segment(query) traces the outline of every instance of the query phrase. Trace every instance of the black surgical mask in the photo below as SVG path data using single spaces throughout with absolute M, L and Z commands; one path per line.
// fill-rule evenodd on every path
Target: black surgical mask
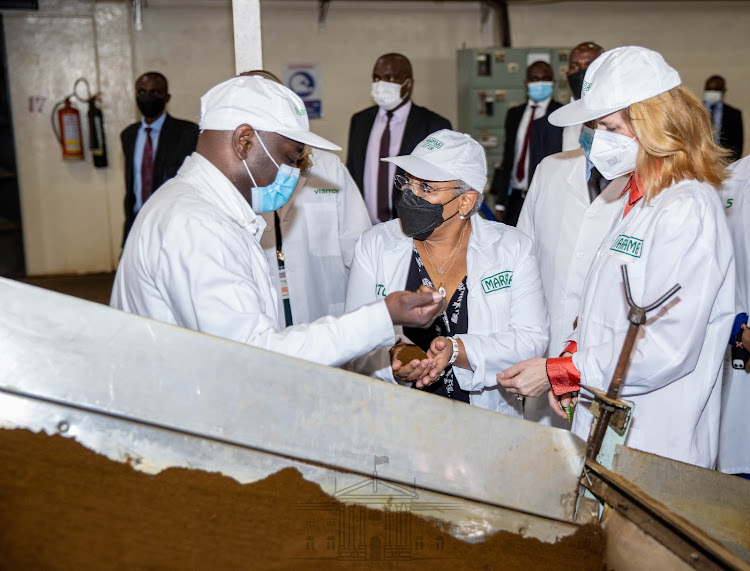
M 159 116 L 164 110 L 166 104 L 164 100 L 151 94 L 143 94 L 137 96 L 137 105 L 144 117 L 150 118 Z
M 570 88 L 573 95 L 576 99 L 581 99 L 583 83 L 586 71 L 585 69 L 581 69 L 576 72 L 568 75 L 567 74 L 568 83 Z
M 443 219 L 443 207 L 457 198 L 457 196 L 443 204 L 434 204 L 414 194 L 411 190 L 407 189 L 401 193 L 397 199 L 396 208 L 400 221 L 402 230 L 405 235 L 421 241 L 427 239 L 435 229 L 458 214 L 458 211 L 447 219 Z

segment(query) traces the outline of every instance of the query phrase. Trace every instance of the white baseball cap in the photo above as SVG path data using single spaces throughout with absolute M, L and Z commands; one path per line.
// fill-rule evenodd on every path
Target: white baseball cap
M 411 175 L 427 181 L 440 181 L 461 180 L 479 192 L 483 193 L 487 178 L 487 165 L 485 152 L 482 146 L 469 135 L 446 129 L 431 134 L 420 143 L 410 155 L 383 158 L 381 160 L 393 163 Z
M 677 71 L 668 65 L 659 53 L 642 47 L 628 46 L 613 49 L 603 53 L 591 63 L 585 74 L 581 99 L 568 104 L 550 114 L 548 120 L 553 125 L 561 127 L 578 124 L 603 117 L 626 108 L 634 103 L 640 102 L 665 92 L 681 84 L 681 80 Z
M 282 85 L 261 76 L 241 76 L 227 80 L 210 89 L 201 99 L 201 109 L 199 126 L 201 130 L 216 130 L 233 131 L 242 124 L 247 124 L 257 130 L 273 132 L 298 142 L 326 150 L 339 151 L 340 147 L 310 131 L 308 118 L 304 103 L 294 92 Z

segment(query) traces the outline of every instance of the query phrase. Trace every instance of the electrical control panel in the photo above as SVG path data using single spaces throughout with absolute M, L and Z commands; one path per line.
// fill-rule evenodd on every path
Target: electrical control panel
M 468 133 L 483 145 L 486 151 L 490 177 L 494 168 L 501 164 L 505 136 L 504 127 L 507 111 L 513 107 L 526 104 L 525 76 L 527 67 L 537 61 L 545 61 L 551 65 L 554 73 L 554 86 L 553 99 L 564 104 L 570 101 L 570 93 L 567 80 L 568 59 L 570 48 L 518 48 L 491 47 L 478 49 L 461 49 L 457 51 L 458 113 L 458 130 Z

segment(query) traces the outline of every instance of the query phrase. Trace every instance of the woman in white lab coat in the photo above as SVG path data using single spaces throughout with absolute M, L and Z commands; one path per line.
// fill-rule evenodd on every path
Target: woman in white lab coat
M 350 368 L 388 381 L 405 383 L 435 394 L 517 417 L 523 416 L 523 401 L 498 386 L 494 372 L 522 359 L 544 354 L 548 340 L 548 318 L 537 264 L 530 239 L 514 228 L 485 220 L 475 214 L 481 202 L 480 193 L 486 182 L 486 160 L 482 147 L 467 135 L 447 130 L 435 132 L 417 146 L 411 155 L 386 158 L 406 171 L 407 177 L 397 179 L 397 186 L 402 189 L 397 205 L 398 219 L 375 226 L 363 234 L 356 246 L 347 293 L 346 310 L 350 311 L 378 300 L 393 290 L 416 290 L 422 285 L 435 286 L 449 301 L 448 308 L 429 329 L 396 328 L 397 342 L 391 350 L 381 349 L 351 363 Z M 415 344 L 427 353 L 425 358 L 402 357 Z
M 721 364 L 734 314 L 734 265 L 731 239 L 717 190 L 726 176 L 726 152 L 714 143 L 709 118 L 701 102 L 680 84 L 679 75 L 656 52 L 636 47 L 624 47 L 605 52 L 587 69 L 582 98 L 550 115 L 550 123 L 560 126 L 596 120 L 596 130 L 584 129 L 588 136 L 583 145 L 588 158 L 607 180 L 632 172 L 614 224 L 599 247 L 584 284 L 575 332 L 570 332 L 568 350 L 561 358 L 528 360 L 498 374 L 498 380 L 510 392 L 535 396 L 548 392 L 550 403 L 559 415 L 565 415 L 557 399 L 575 402 L 580 383 L 607 390 L 629 325 L 620 268 L 626 264 L 634 302 L 649 305 L 677 283 L 683 287 L 674 298 L 650 315 L 640 332 L 620 396 L 636 404 L 626 445 L 703 467 L 713 467 L 717 457 L 721 385 Z M 593 420 L 588 399 L 580 399 L 571 429 L 585 440 Z

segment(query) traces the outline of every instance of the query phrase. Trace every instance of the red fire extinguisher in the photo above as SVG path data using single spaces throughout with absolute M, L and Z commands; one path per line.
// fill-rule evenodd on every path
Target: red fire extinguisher
M 52 117 L 52 125 L 58 140 L 61 144 L 63 161 L 79 161 L 84 160 L 82 133 L 80 121 L 80 113 L 71 103 L 71 96 L 68 96 L 65 100 L 60 102 L 53 108 Z

